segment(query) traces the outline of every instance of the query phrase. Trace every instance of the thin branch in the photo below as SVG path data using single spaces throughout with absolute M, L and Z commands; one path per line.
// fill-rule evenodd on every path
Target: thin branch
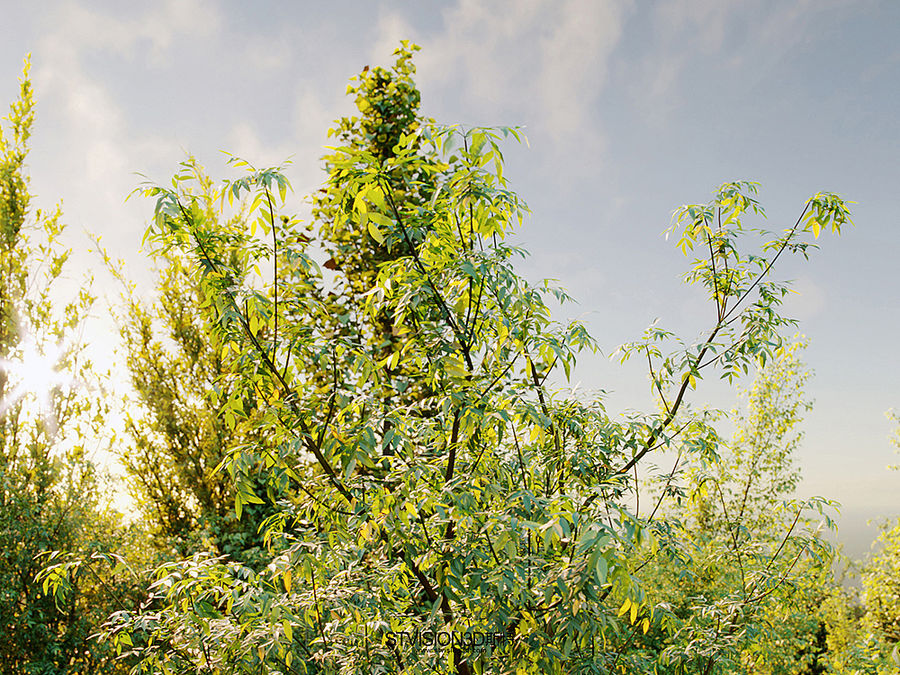
M 293 391 L 291 387 L 270 357 L 268 353 L 250 329 L 249 323 L 237 304 L 231 292 L 226 291 L 225 295 L 234 310 L 243 331 L 259 355 L 267 369 L 275 376 L 292 409 L 296 413 L 300 412 L 292 396 Z M 312 434 L 305 420 L 298 414 L 299 425 L 304 438 L 304 443 L 306 447 L 314 456 L 327 475 L 334 486 L 349 503 L 353 503 L 353 496 L 340 480 L 335 471 L 316 444 L 312 440 Z M 219 266 L 207 251 L 201 238 L 192 232 L 203 258 L 215 272 L 219 273 Z M 175 200 L 186 222 L 193 225 L 193 220 L 179 200 Z
M 328 643 L 325 635 L 319 604 L 315 579 L 315 570 L 313 567 L 311 575 L 311 582 L 315 607 L 318 626 L 320 634 L 322 638 L 324 648 L 328 651 Z
M 728 288 L 731 284 L 731 277 L 728 265 L 728 256 L 726 252 L 723 256 L 724 269 L 725 275 L 724 279 L 726 286 L 723 293 L 723 298 L 722 309 L 723 317 L 727 308 L 728 296 Z M 722 235 L 723 232 L 721 208 L 719 208 L 717 213 L 719 234 Z M 720 249 L 725 247 L 720 245 Z
M 333 417 L 337 393 L 338 383 L 337 376 L 336 352 L 332 346 L 332 392 L 329 398 L 329 406 L 323 423 L 320 429 L 318 437 L 316 442 L 319 447 L 322 445 L 326 431 Z
M 621 656 L 631 643 L 636 633 L 640 623 L 636 622 L 628 638 L 617 652 L 614 660 L 611 666 L 609 667 L 608 672 L 611 673 L 615 672 L 615 668 Z
M 708 231 L 706 233 L 710 256 L 710 260 L 713 272 L 714 290 L 715 295 L 714 296 L 717 312 L 717 322 L 721 322 L 723 317 L 723 308 L 720 302 L 717 276 L 717 272 L 715 264 L 715 256 L 713 250 L 711 238 Z
M 767 590 L 751 599 L 748 603 L 755 603 L 760 601 L 779 588 L 783 584 L 787 577 L 796 565 L 805 549 L 801 548 L 788 567 L 783 573 L 775 585 L 771 587 Z
M 438 290 L 421 260 L 418 250 L 412 241 L 392 194 L 391 190 L 384 189 L 385 196 L 406 243 L 411 252 L 414 263 L 430 288 L 461 348 L 470 372 L 474 369 L 466 340 L 453 318 L 452 314 L 443 297 Z
M 665 411 L 668 413 L 670 410 L 669 406 L 662 391 L 660 383 L 655 374 L 652 363 L 649 347 L 645 350 L 647 357 L 649 370 L 651 375 L 651 378 L 655 385 L 664 406 Z
M 639 479 L 637 465 L 636 463 L 633 467 L 634 476 L 634 480 L 635 506 L 635 518 L 638 519 L 640 510 L 640 498 Z
M 682 449 L 679 447 L 678 455 L 672 469 L 669 474 L 665 485 L 649 517 L 647 518 L 646 523 L 648 524 L 652 521 L 660 506 L 671 484 L 671 482 L 676 472 L 682 456 Z
M 472 315 L 472 322 L 471 326 L 468 326 L 468 309 L 467 311 L 466 326 L 468 330 L 468 335 L 469 345 L 473 344 L 476 331 L 476 324 L 479 311 L 480 311 L 483 292 L 485 284 L 485 278 L 482 276 L 479 286 L 479 290 L 474 312 Z
M 747 589 L 744 565 L 736 535 L 736 522 L 733 526 L 728 516 L 727 507 L 724 499 L 724 495 L 718 482 L 713 479 L 713 482 L 718 492 L 723 511 L 723 515 L 725 519 L 735 552 L 741 577 L 742 585 L 742 592 L 747 599 Z
M 791 230 L 785 235 L 781 245 L 775 255 L 769 262 L 763 271 L 757 276 L 753 282 L 742 295 L 728 313 L 723 316 L 727 325 L 739 317 L 738 315 L 729 320 L 728 318 L 740 305 L 749 295 L 750 293 L 768 273 L 786 248 L 796 231 L 809 208 L 809 203 L 807 203 Z
M 723 325 L 719 323 L 712 332 L 695 359 L 692 366 L 685 375 L 677 396 L 663 422 L 656 428 L 652 430 L 643 450 L 638 453 L 617 472 L 621 474 L 626 473 L 647 454 L 651 451 L 657 439 L 672 422 L 682 402 L 690 381 L 690 373 L 695 369 L 711 346 L 716 335 Z
M 479 401 L 484 399 L 493 388 L 506 374 L 518 359 L 519 353 L 518 351 L 514 356 L 512 360 L 509 361 L 499 375 L 498 374 L 485 389 L 479 397 Z
M 767 573 L 774 562 L 775 561 L 790 537 L 799 519 L 802 512 L 802 507 L 799 508 L 795 517 L 785 536 L 780 543 L 778 548 L 768 562 L 764 569 L 763 574 Z M 759 583 L 758 580 L 754 585 L 754 591 Z M 773 590 L 773 588 L 762 596 L 763 597 Z M 788 573 L 793 566 L 793 565 L 788 569 Z
M 734 350 L 742 344 L 745 340 L 749 339 L 749 331 L 745 328 L 737 339 L 727 348 L 709 359 L 705 362 L 699 364 L 695 367 L 698 371 L 706 368 L 725 357 L 728 353 Z
M 516 449 L 521 473 L 520 475 L 524 489 L 529 489 L 526 478 L 527 473 L 524 461 L 520 444 L 517 435 L 514 422 L 511 426 L 514 442 Z
M 557 429 L 546 401 L 543 391 L 542 381 L 538 376 L 534 363 L 530 356 L 526 353 L 526 357 L 530 370 L 532 378 L 532 382 L 537 393 L 542 412 L 549 421 L 550 425 L 550 431 L 553 441 L 555 454 L 559 462 L 558 474 L 558 487 L 561 494 L 563 490 L 563 465 L 562 458 L 563 454 Z
M 273 270 L 274 312 L 273 353 L 273 361 L 277 362 L 278 328 L 278 322 L 279 318 L 278 311 L 278 260 L 277 237 L 275 222 L 274 209 L 269 189 L 265 186 L 264 190 L 269 208 L 270 222 L 272 228 L 273 248 L 273 258 L 274 272 Z

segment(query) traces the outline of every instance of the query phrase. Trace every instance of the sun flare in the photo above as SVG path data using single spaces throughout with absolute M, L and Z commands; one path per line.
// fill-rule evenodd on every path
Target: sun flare
M 43 351 L 32 339 L 24 342 L 19 350 L 18 358 L 0 359 L 0 369 L 6 373 L 13 388 L 0 402 L 0 414 L 4 413 L 11 406 L 20 400 L 29 396 L 34 398 L 42 415 L 51 413 L 52 394 L 57 388 L 69 386 L 73 380 L 70 375 L 58 369 L 60 359 L 64 356 L 65 350 L 62 344 L 53 345 Z

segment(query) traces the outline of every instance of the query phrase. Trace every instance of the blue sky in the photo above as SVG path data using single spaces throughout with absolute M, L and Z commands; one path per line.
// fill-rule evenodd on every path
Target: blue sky
M 687 261 L 661 235 L 679 204 L 707 201 L 716 185 L 735 178 L 758 181 L 772 230 L 791 225 L 810 194 L 827 189 L 854 201 L 855 226 L 838 239 L 825 238 L 809 263 L 785 265 L 782 274 L 797 281 L 790 307 L 811 342 L 805 358 L 815 373 L 809 392 L 817 404 L 808 416 L 800 459 L 805 478 L 800 494 L 821 494 L 844 502 L 843 535 L 852 553 L 862 552 L 874 533 L 865 519 L 900 512 L 900 473 L 886 471 L 893 456 L 886 410 L 900 406 L 900 364 L 897 336 L 900 325 L 900 219 L 894 201 L 900 176 L 900 4 L 891 0 L 671 1 L 666 2 L 495 0 L 488 2 L 218 2 L 198 0 L 138 3 L 47 1 L 6 6 L 0 46 L 0 102 L 13 100 L 23 57 L 31 52 L 38 107 L 30 166 L 39 206 L 62 200 L 71 246 L 86 248 L 85 228 L 96 233 L 145 288 L 151 276 L 139 243 L 152 205 L 126 196 L 139 182 L 136 172 L 164 181 L 189 150 L 215 175 L 224 173 L 223 149 L 262 164 L 294 158 L 289 173 L 299 198 L 322 181 L 320 157 L 331 120 L 351 110 L 345 82 L 364 65 L 388 65 L 399 39 L 411 39 L 423 47 L 416 60 L 424 113 L 444 123 L 524 126 L 530 146 L 509 147 L 507 174 L 533 211 L 518 239 L 532 253 L 520 268 L 531 279 L 554 277 L 580 302 L 560 312 L 560 317 L 582 316 L 608 356 L 655 319 L 692 339 L 708 324 L 711 312 L 698 293 L 679 283 Z M 583 361 L 575 376 L 584 389 L 607 389 L 613 410 L 651 406 L 646 374 L 637 365 L 622 368 L 600 356 Z M 72 279 L 98 266 L 99 259 L 80 252 L 73 260 Z M 85 334 L 100 344 L 108 333 L 101 311 Z M 728 408 L 733 399 L 712 383 L 699 393 Z

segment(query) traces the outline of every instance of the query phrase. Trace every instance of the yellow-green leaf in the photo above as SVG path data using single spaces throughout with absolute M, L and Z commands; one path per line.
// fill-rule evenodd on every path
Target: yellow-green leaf
M 814 233 L 814 238 L 818 238 L 821 230 L 821 223 L 816 219 L 812 219 L 810 224 L 811 224 L 813 235 Z
M 384 237 L 382 233 L 377 226 L 373 220 L 369 219 L 367 222 L 368 231 L 371 237 L 379 244 L 384 244 Z
M 463 362 L 457 356 L 450 356 L 446 358 L 444 365 L 445 371 L 450 375 L 456 377 L 464 377 L 469 374 Z

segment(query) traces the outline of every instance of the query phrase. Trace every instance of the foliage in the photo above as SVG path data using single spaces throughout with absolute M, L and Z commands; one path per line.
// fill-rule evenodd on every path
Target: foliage
M 873 545 L 874 551 L 862 565 L 862 588 L 833 589 L 821 606 L 819 614 L 826 627 L 826 652 L 823 657 L 829 672 L 874 675 L 900 675 L 900 637 L 897 630 L 897 618 L 900 614 L 900 607 L 897 580 L 900 569 L 900 526 L 885 524 L 880 535 Z M 894 445 L 898 442 L 896 438 L 891 438 Z M 892 412 L 889 417 L 897 419 Z
M 106 260 L 127 290 L 124 309 L 118 319 L 127 357 L 127 364 L 137 401 L 130 401 L 125 415 L 128 443 L 120 455 L 134 494 L 162 554 L 174 550 L 179 558 L 209 548 L 258 567 L 265 559 L 259 525 L 270 513 L 270 507 L 263 503 L 249 505 L 241 519 L 234 509 L 234 483 L 220 466 L 231 444 L 259 442 L 251 433 L 243 433 L 227 423 L 216 400 L 228 400 L 240 395 L 249 414 L 257 406 L 253 392 L 237 392 L 229 353 L 218 340 L 196 308 L 202 303 L 200 284 L 183 258 L 173 253 L 161 253 L 154 258 L 160 266 L 156 284 L 156 300 L 148 305 L 137 298 L 120 270 Z M 187 161 L 184 168 L 196 179 L 199 198 L 208 218 L 215 218 L 211 182 L 194 160 Z M 232 219 L 214 224 L 216 229 L 242 229 L 245 225 L 239 214 Z
M 799 358 L 802 342 L 785 342 L 757 374 L 747 394 L 746 412 L 733 411 L 736 430 L 730 445 L 719 444 L 720 457 L 712 460 L 679 449 L 673 470 L 665 479 L 665 490 L 683 495 L 667 520 L 673 554 L 651 561 L 644 575 L 649 592 L 663 600 L 668 615 L 667 626 L 655 630 L 635 648 L 659 654 L 660 672 L 709 672 L 717 671 L 762 673 L 815 672 L 819 652 L 823 651 L 820 619 L 816 610 L 828 586 L 830 554 L 805 510 L 825 506 L 819 499 L 802 502 L 791 499 L 799 477 L 792 455 L 801 438 L 795 430 L 809 404 L 803 396 L 803 386 L 808 377 Z
M 871 673 L 878 675 L 897 675 L 900 671 L 900 567 L 900 523 L 886 524 L 873 545 L 873 552 L 862 566 L 862 598 L 837 599 L 829 604 L 825 615 L 829 625 L 829 658 L 836 672 Z M 900 439 L 895 434 L 890 441 L 895 445 L 900 445 Z M 896 413 L 888 413 L 892 421 L 898 421 Z
M 415 70 L 411 57 L 418 46 L 404 44 L 392 69 L 366 67 L 348 84 L 347 95 L 354 95 L 359 116 L 340 118 L 328 133 L 343 144 L 326 158 L 327 186 L 313 195 L 313 214 L 317 228 L 307 228 L 329 257 L 324 264 L 325 269 L 337 272 L 325 284 L 327 291 L 320 300 L 327 308 L 323 319 L 331 323 L 326 329 L 369 350 L 374 359 L 381 360 L 403 350 L 409 335 L 394 330 L 394 321 L 384 308 L 372 313 L 365 311 L 366 297 L 376 287 L 379 268 L 420 248 L 430 225 L 426 206 L 437 188 L 433 176 L 440 158 L 433 148 L 419 142 L 417 132 L 432 121 L 417 116 L 421 96 L 412 78 Z M 378 221 L 383 215 L 376 211 L 371 219 L 365 201 L 349 200 L 351 178 L 344 169 L 347 149 L 381 163 L 395 159 L 401 139 L 416 156 L 417 162 L 396 162 L 391 172 L 383 177 L 388 183 L 394 200 L 405 205 L 409 214 L 403 236 L 386 238 Z M 398 363 L 387 371 L 403 382 L 402 389 L 389 378 L 382 378 L 380 386 L 383 405 L 389 407 L 397 402 L 426 404 L 434 394 L 423 379 L 414 377 Z M 417 308 L 419 315 L 440 321 L 440 308 L 427 297 L 421 297 Z M 415 207 L 422 213 L 413 215 Z
M 825 621 L 827 649 L 824 660 L 828 668 L 826 672 L 845 673 L 853 675 L 898 675 L 900 671 L 900 649 L 895 645 L 885 641 L 883 637 L 871 630 L 864 619 L 866 610 L 855 593 L 835 592 L 825 602 L 821 609 L 821 615 Z
M 882 531 L 875 543 L 877 552 L 865 567 L 862 578 L 866 611 L 864 621 L 866 626 L 889 644 L 894 645 L 900 643 L 900 523 L 892 528 Z
M 859 613 L 859 624 L 853 629 L 844 631 L 836 653 L 836 658 L 851 664 L 861 672 L 900 674 L 900 521 L 885 525 L 873 545 L 873 552 L 862 567 L 862 602 Z M 900 447 L 900 440 L 895 434 L 890 441 Z M 894 412 L 890 416 L 894 422 L 898 419 Z
M 742 251 L 747 217 L 761 213 L 753 183 L 724 184 L 709 204 L 682 207 L 675 218 L 682 250 L 701 249 L 687 280 L 707 288 L 717 321 L 690 346 L 657 326 L 622 352 L 647 358 L 662 412 L 611 420 L 600 401 L 583 401 L 546 387 L 557 368 L 568 374 L 579 351 L 595 347 L 582 325 L 552 322 L 546 299 L 567 297 L 549 284 L 531 285 L 515 273 L 512 261 L 521 253 L 506 240 L 527 209 L 504 179 L 501 141 L 517 130 L 444 128 L 413 117 L 418 101 L 410 86 L 409 48 L 402 47 L 393 73 L 364 71 L 356 92 L 363 121 L 352 122 L 326 162 L 330 180 L 319 198 L 320 232 L 332 251 L 335 280 L 326 282 L 294 217 L 284 211 L 289 183 L 280 168 L 260 170 L 236 160 L 248 173 L 223 184 L 217 201 L 205 198 L 199 178 L 187 163 L 168 187 L 149 185 L 144 194 L 155 199 L 155 217 L 147 236 L 160 250 L 187 257 L 201 293 L 198 309 L 232 366 L 214 404 L 233 435 L 261 440 L 231 444 L 225 463 L 235 482 L 236 511 L 257 500 L 253 468 L 264 464 L 267 489 L 284 496 L 266 525 L 273 561 L 261 570 L 203 554 L 158 568 L 149 606 L 112 615 L 105 632 L 118 649 L 137 655 L 141 672 L 300 673 L 638 672 L 654 668 L 654 654 L 630 647 L 653 629 L 677 634 L 684 623 L 646 586 L 647 561 L 683 555 L 668 520 L 628 510 L 638 486 L 634 474 L 650 455 L 667 447 L 712 464 L 720 448 L 712 416 L 687 410 L 686 396 L 715 367 L 727 379 L 774 359 L 789 321 L 777 312 L 787 286 L 772 279 L 773 265 L 786 253 L 807 254 L 821 230 L 839 231 L 850 215 L 840 198 L 822 193 L 810 199 L 797 222 L 757 252 Z M 787 573 L 814 553 L 816 540 L 790 532 L 781 549 L 760 551 L 740 595 L 696 609 L 704 643 L 692 657 L 696 672 L 710 673 L 738 659 L 757 603 L 783 590 Z M 243 202 L 250 231 L 227 228 L 224 203 Z M 277 273 L 268 284 L 256 270 L 272 260 Z M 355 317 L 335 323 L 332 311 L 342 303 Z M 261 405 L 248 409 L 246 392 L 255 392 Z M 401 102 L 381 97 L 393 84 Z M 369 109 L 400 113 L 366 118 Z
M 73 340 L 94 298 L 86 286 L 58 311 L 55 304 L 69 252 L 58 244 L 63 228 L 59 207 L 51 212 L 33 211 L 24 166 L 35 112 L 27 61 L 18 99 L 11 107 L 6 135 L 0 127 L 0 655 L 5 673 L 96 673 L 120 671 L 109 648 L 87 639 L 115 606 L 109 591 L 125 595 L 135 589 L 109 576 L 73 576 L 56 602 L 35 578 L 42 565 L 42 556 L 60 548 L 82 557 L 130 547 L 132 534 L 122 528 L 118 517 L 101 498 L 107 487 L 85 447 L 100 442 L 105 403 L 86 388 L 97 380 L 81 346 Z

